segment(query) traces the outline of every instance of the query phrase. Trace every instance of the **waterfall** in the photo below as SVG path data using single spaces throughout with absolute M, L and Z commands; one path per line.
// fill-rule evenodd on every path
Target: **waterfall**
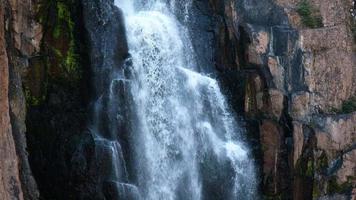
M 176 15 L 181 13 L 185 20 L 189 20 L 188 14 L 192 1 L 156 0 L 143 1 L 139 0 L 115 0 L 115 5 L 122 9 L 124 13 L 130 57 L 127 64 L 130 77 L 121 77 L 114 71 L 106 78 L 111 80 L 107 94 L 97 100 L 94 113 L 94 123 L 92 129 L 96 136 L 95 140 L 99 155 L 111 158 L 105 159 L 102 170 L 104 179 L 117 190 L 116 199 L 172 200 L 216 200 L 220 199 L 243 200 L 257 199 L 254 163 L 247 147 L 242 141 L 241 137 L 243 130 L 230 112 L 226 101 L 220 90 L 218 82 L 207 75 L 199 72 L 199 68 L 204 66 L 196 66 L 195 55 L 189 36 L 188 28 L 178 21 Z M 130 144 L 133 157 L 133 169 L 128 170 L 123 151 L 117 137 L 125 117 L 121 106 L 128 103 L 119 96 L 126 88 L 131 96 L 130 108 L 134 114 L 129 116 L 131 123 Z M 178 3 L 184 5 L 182 13 L 176 7 Z M 129 171 L 136 174 L 129 180 Z M 105 127 L 101 123 L 108 123 Z

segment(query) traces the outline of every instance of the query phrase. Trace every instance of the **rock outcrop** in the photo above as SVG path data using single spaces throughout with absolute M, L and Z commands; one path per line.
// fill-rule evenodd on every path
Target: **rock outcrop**
M 0 10 L 0 76 L 0 139 L 1 143 L 0 154 L 2 161 L 0 165 L 0 173 L 1 177 L 0 186 L 0 197 L 4 199 L 16 199 L 23 200 L 23 195 L 21 185 L 19 177 L 18 159 L 16 153 L 15 144 L 12 133 L 12 127 L 10 121 L 10 108 L 8 95 L 9 91 L 9 65 L 7 51 L 6 47 L 5 26 L 5 4 L 1 1 Z
M 0 60 L 1 64 L 1 80 L 2 84 L 1 91 L 1 100 L 0 105 L 2 118 L 0 127 L 5 132 L 1 132 L 3 145 L 1 145 L 2 149 L 2 155 L 1 155 L 3 166 L 0 171 L 5 174 L 1 175 L 3 182 L 1 188 L 5 190 L 0 193 L 1 199 L 39 199 L 38 190 L 28 162 L 26 138 L 25 134 L 26 130 L 25 122 L 26 110 L 24 94 L 22 88 L 21 73 L 28 68 L 29 58 L 39 50 L 39 45 L 41 38 L 41 26 L 33 21 L 34 11 L 31 1 L 12 1 L 2 0 L 0 7 L 0 34 L 1 56 Z
M 223 73 L 235 74 L 235 79 L 230 76 L 223 75 L 221 80 L 232 100 L 235 110 L 245 115 L 249 134 L 259 143 L 260 149 L 256 149 L 256 155 L 261 155 L 262 188 L 264 197 L 274 199 L 324 199 L 355 198 L 355 183 L 355 141 L 356 125 L 354 108 L 352 107 L 356 93 L 355 81 L 356 73 L 354 42 L 352 34 L 354 20 L 349 12 L 352 7 L 352 1 L 284 0 L 262 1 L 213 1 L 213 7 L 219 9 L 225 23 L 223 32 L 218 32 L 217 37 L 222 38 L 224 48 L 229 49 L 221 52 L 231 52 L 235 55 L 227 57 L 219 51 L 218 56 L 225 61 L 219 63 L 218 69 Z M 305 17 L 320 17 L 321 21 L 312 28 L 308 28 Z M 311 11 L 311 16 L 304 16 L 300 9 L 307 9 Z M 235 98 L 243 98 L 243 101 L 236 101 Z M 234 84 L 234 80 L 242 83 Z M 259 129 L 254 128 L 259 123 Z M 223 63 L 233 63 L 228 65 Z
M 205 73 L 216 73 L 233 109 L 245 119 L 249 140 L 260 165 L 261 189 L 264 199 L 355 199 L 356 149 L 356 118 L 355 105 L 356 91 L 355 18 L 351 16 L 352 0 L 211 0 L 207 1 L 193 1 L 188 19 L 178 16 L 182 23 L 187 23 L 198 58 L 197 63 Z M 0 158 L 0 199 L 39 199 L 39 190 L 43 199 L 101 198 L 97 191 L 97 176 L 95 162 L 95 143 L 87 128 L 90 112 L 89 105 L 94 86 L 89 83 L 92 71 L 88 66 L 104 64 L 100 43 L 93 43 L 93 39 L 104 30 L 94 28 L 100 24 L 104 29 L 109 20 L 108 14 L 94 11 L 83 13 L 83 6 L 90 1 L 74 1 L 0 0 Z M 117 36 L 118 47 L 107 53 L 122 64 L 123 59 L 127 57 L 127 48 L 123 32 Z M 93 14 L 103 21 L 84 21 Z M 92 9 L 95 3 L 111 3 L 111 1 L 92 1 Z M 100 35 L 104 39 L 113 35 Z

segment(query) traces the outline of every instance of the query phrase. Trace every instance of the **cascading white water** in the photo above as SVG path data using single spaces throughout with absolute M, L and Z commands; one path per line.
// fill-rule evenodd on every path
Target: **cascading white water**
M 223 189 L 230 193 L 225 195 L 225 199 L 256 199 L 256 185 L 253 162 L 245 145 L 240 142 L 240 135 L 242 131 L 230 112 L 216 80 L 206 75 L 196 72 L 195 55 L 185 27 L 177 21 L 174 13 L 176 1 L 169 1 L 151 0 L 144 4 L 130 0 L 116 0 L 115 4 L 123 10 L 127 29 L 127 35 L 132 62 L 131 90 L 138 122 L 134 122 L 135 130 L 135 143 L 137 176 L 138 188 L 143 199 L 148 200 L 193 200 L 208 199 L 206 192 L 208 185 L 214 180 L 226 182 L 232 182 L 231 189 Z M 190 1 L 185 3 L 186 12 L 188 12 Z M 231 169 L 231 174 L 222 170 Z M 226 177 L 222 181 L 220 177 Z

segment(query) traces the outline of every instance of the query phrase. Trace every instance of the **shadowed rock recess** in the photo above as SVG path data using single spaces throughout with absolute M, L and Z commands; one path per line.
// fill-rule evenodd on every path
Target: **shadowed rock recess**
M 13 200 L 206 200 L 355 200 L 356 196 L 356 35 L 355 1 L 351 0 L 60 0 L 0 0 L 0 200 Z

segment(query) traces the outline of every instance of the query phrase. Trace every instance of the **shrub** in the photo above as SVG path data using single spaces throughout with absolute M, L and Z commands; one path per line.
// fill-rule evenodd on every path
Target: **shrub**
M 347 100 L 343 102 L 343 103 L 340 109 L 334 108 L 333 107 L 330 111 L 330 113 L 337 114 L 348 114 L 356 111 L 356 96 L 354 96 Z
M 316 28 L 321 27 L 323 26 L 322 19 L 318 11 L 311 6 L 308 0 L 302 0 L 298 5 L 297 11 L 299 15 L 300 15 L 302 19 L 302 23 L 306 26 L 310 28 Z
M 351 30 L 353 35 L 353 39 L 355 43 L 356 41 L 356 20 L 354 19 L 352 19 L 351 26 Z
M 353 97 L 343 103 L 341 110 L 342 113 L 351 113 L 355 111 L 356 111 L 356 96 L 354 97 Z

